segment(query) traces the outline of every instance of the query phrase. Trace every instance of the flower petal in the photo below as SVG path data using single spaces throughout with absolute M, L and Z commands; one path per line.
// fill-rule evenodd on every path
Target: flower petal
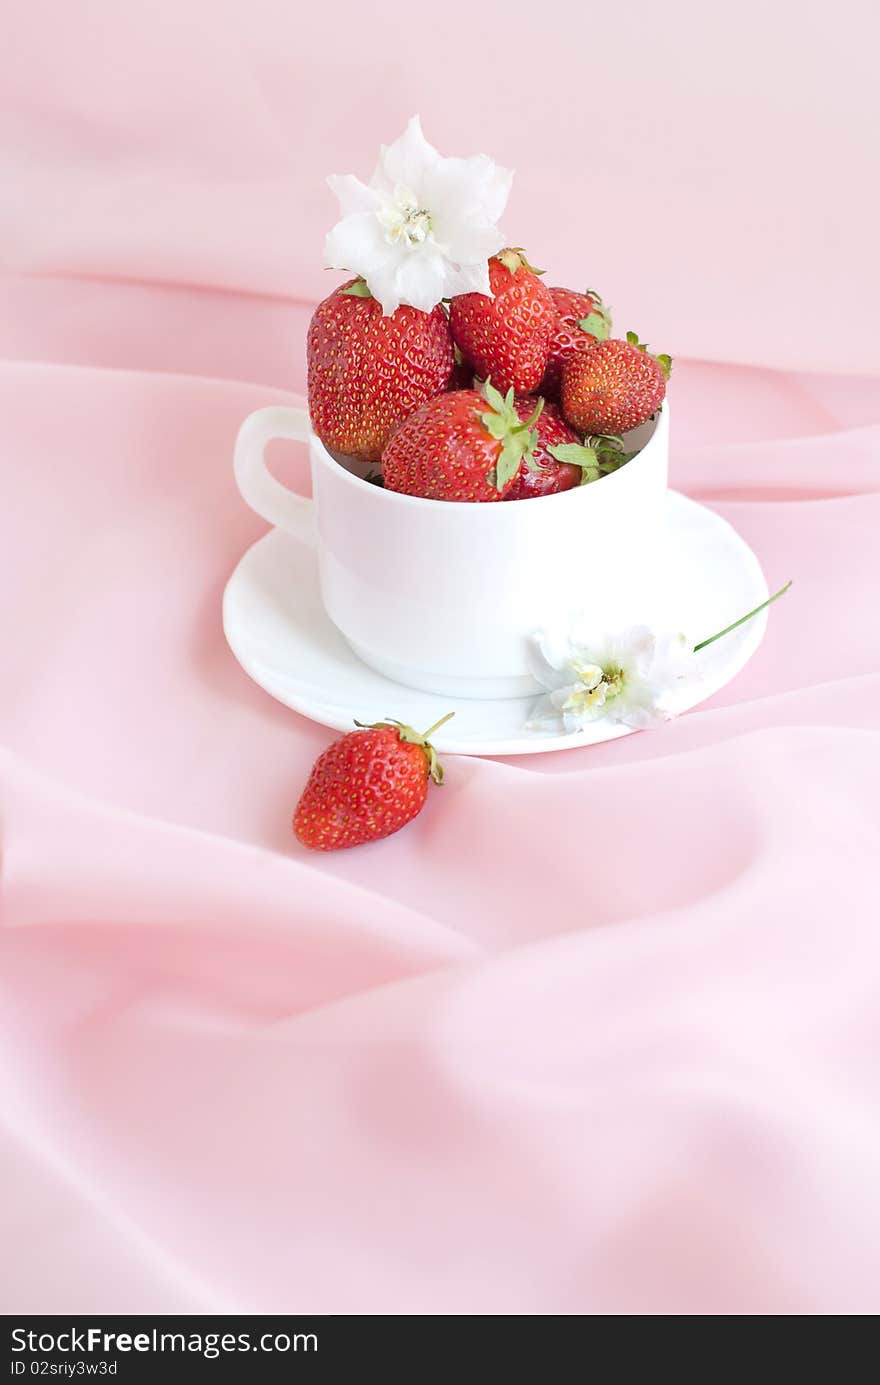
M 608 715 L 610 720 L 618 724 L 626 725 L 633 729 L 640 730 L 652 729 L 672 719 L 673 713 L 661 705 L 648 702 L 643 703 L 624 699 L 618 699 L 608 704 Z
M 374 188 L 392 190 L 396 185 L 408 189 L 421 200 L 427 175 L 441 160 L 440 154 L 424 137 L 419 116 L 415 115 L 410 120 L 402 135 L 389 146 L 382 146 L 379 163 L 371 183 Z
M 562 642 L 553 640 L 546 632 L 537 632 L 527 644 L 526 659 L 528 669 L 532 677 L 543 687 L 551 692 L 567 683 L 571 682 L 571 671 L 568 665 L 568 647 Z
M 579 711 L 574 711 L 566 710 L 563 714 L 563 728 L 566 733 L 573 733 L 583 731 L 589 722 L 595 720 L 596 718 Z
M 582 684 L 577 681 L 563 686 L 550 693 L 551 702 L 560 712 L 585 713 L 594 714 Z
M 446 247 L 451 258 L 461 263 L 471 263 L 497 252 L 505 243 L 497 224 L 507 202 L 513 175 L 511 171 L 498 168 L 487 156 L 481 155 L 470 159 L 452 158 L 440 160 L 426 175 L 424 192 L 426 204 L 430 209 L 438 240 Z
M 363 274 L 376 258 L 385 259 L 390 249 L 374 214 L 370 212 L 360 212 L 341 219 L 326 236 L 324 251 L 326 264 L 332 268 L 343 269 L 356 274 Z
M 401 304 L 400 296 L 397 283 L 399 267 L 398 257 L 392 252 L 384 261 L 376 260 L 373 264 L 367 281 L 373 296 L 380 304 L 385 316 L 391 316 Z
M 659 635 L 656 640 L 655 656 L 652 667 L 652 677 L 669 684 L 683 680 L 697 679 L 700 675 L 700 668 L 698 656 L 694 654 L 692 642 L 682 633 Z
M 608 641 L 610 659 L 624 670 L 631 677 L 644 677 L 650 673 L 656 649 L 656 640 L 654 634 L 646 624 L 630 627 L 612 636 Z
M 491 298 L 488 259 L 482 259 L 479 263 L 471 265 L 449 265 L 447 271 L 447 288 L 445 296 L 452 297 L 467 293 L 475 292 Z
M 440 251 L 430 240 L 417 247 L 413 247 L 397 267 L 395 284 L 400 301 L 426 313 L 432 311 L 446 294 L 446 263 Z
M 558 711 L 553 705 L 549 697 L 545 696 L 539 699 L 531 709 L 529 716 L 525 724 L 527 730 L 541 731 L 546 733 L 559 732 L 562 726 L 562 722 Z
M 325 261 L 330 267 L 347 270 L 364 278 L 372 294 L 381 303 L 385 316 L 393 313 L 400 303 L 396 288 L 396 277 L 398 254 L 394 247 L 388 244 L 374 213 L 366 212 L 346 217 L 335 225 L 325 239 Z
M 344 175 L 328 175 L 326 182 L 338 200 L 342 218 L 357 213 L 378 210 L 382 200 L 379 193 L 366 185 L 352 174 Z
M 481 225 L 472 220 L 449 224 L 435 217 L 432 212 L 434 236 L 450 260 L 461 265 L 484 264 L 504 247 L 506 240 L 497 225 Z
M 497 164 L 486 155 L 479 156 L 483 165 L 481 172 L 483 183 L 482 205 L 487 222 L 494 223 L 499 221 L 506 209 L 512 187 L 514 171 Z

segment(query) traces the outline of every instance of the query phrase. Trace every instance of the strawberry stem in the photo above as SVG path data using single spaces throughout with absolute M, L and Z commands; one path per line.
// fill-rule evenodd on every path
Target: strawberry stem
M 422 739 L 426 740 L 436 731 L 450 720 L 456 713 L 450 712 L 435 723 L 422 734 Z
M 784 586 L 751 611 L 720 631 L 694 646 L 694 653 L 698 652 L 748 621 L 781 597 L 789 590 L 792 584 L 791 578 Z

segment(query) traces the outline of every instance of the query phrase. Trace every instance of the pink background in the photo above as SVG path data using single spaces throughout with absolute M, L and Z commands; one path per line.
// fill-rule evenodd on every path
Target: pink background
M 865 3 L 800 3 L 577 5 L 314 6 L 223 0 L 6 0 L 0 76 L 0 454 L 6 485 L 0 515 L 0 911 L 0 1306 L 5 1311 L 304 1311 L 368 1313 L 851 1314 L 877 1311 L 880 1270 L 877 790 L 880 755 L 880 515 L 875 23 Z M 414 110 L 444 152 L 487 151 L 519 170 L 505 226 L 556 282 L 600 287 L 619 321 L 676 356 L 673 484 L 720 509 L 757 549 L 772 587 L 795 578 L 755 661 L 723 695 L 659 733 L 530 761 L 451 760 L 447 784 L 404 836 L 333 858 L 310 857 L 290 839 L 289 816 L 311 761 L 330 737 L 252 687 L 221 641 L 219 600 L 228 572 L 263 528 L 233 491 L 230 447 L 244 414 L 302 389 L 307 316 L 335 279 L 320 269 L 321 239 L 334 213 L 323 174 L 368 171 Z

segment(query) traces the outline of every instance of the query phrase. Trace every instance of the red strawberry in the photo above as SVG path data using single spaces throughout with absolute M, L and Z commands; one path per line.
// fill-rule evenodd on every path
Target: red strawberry
M 451 712 L 423 735 L 392 719 L 353 731 L 331 744 L 315 762 L 293 817 L 293 831 L 302 844 L 314 850 L 332 850 L 351 847 L 391 835 L 416 817 L 425 803 L 429 778 L 440 785 L 443 773 L 428 737 L 452 716 Z
M 378 461 L 393 427 L 427 400 L 445 389 L 453 368 L 453 348 L 447 316 L 439 304 L 429 315 L 406 305 L 386 317 L 362 280 L 353 280 L 336 290 L 317 307 L 311 321 L 307 340 L 309 409 L 315 433 L 330 449 L 367 461 Z
M 517 393 L 528 393 L 536 388 L 544 375 L 556 312 L 551 295 L 521 251 L 507 249 L 489 262 L 491 297 L 477 292 L 454 297 L 450 304 L 450 323 L 454 339 L 462 354 L 481 378 L 491 378 L 494 385 L 503 392 L 512 387 Z
M 579 293 L 563 288 L 550 287 L 548 291 L 553 299 L 556 312 L 555 326 L 550 344 L 547 366 L 539 392 L 546 398 L 559 399 L 563 367 L 572 356 L 587 349 L 597 341 L 608 338 L 611 327 L 611 315 L 594 289 Z
M 447 393 L 426 403 L 400 425 L 383 452 L 382 466 L 385 489 L 425 498 L 452 501 L 492 502 L 503 499 L 515 481 L 522 459 L 531 455 L 538 438 L 532 426 L 540 415 L 541 400 L 527 423 L 522 421 L 515 407 L 512 388 L 504 398 L 487 380 L 481 391 L 471 389 Z
M 555 405 L 546 403 L 536 423 L 537 441 L 530 458 L 522 461 L 512 487 L 504 496 L 504 500 L 518 500 L 557 493 L 579 485 L 583 476 L 580 465 L 556 461 L 548 449 L 556 445 L 580 445 L 580 438 L 564 421 Z M 533 416 L 538 400 L 533 396 L 519 396 L 513 404 L 520 419 L 525 422 Z
M 562 409 L 565 420 L 584 434 L 620 434 L 636 428 L 649 419 L 663 403 L 671 364 L 669 356 L 651 357 L 634 333 L 628 333 L 625 341 L 613 339 L 599 342 L 573 357 L 564 368 L 562 380 Z

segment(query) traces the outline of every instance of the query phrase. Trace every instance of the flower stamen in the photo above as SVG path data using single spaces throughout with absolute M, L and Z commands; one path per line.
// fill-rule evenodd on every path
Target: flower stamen
M 424 243 L 432 233 L 432 221 L 430 212 L 425 208 L 420 206 L 416 196 L 408 189 L 396 185 L 392 200 L 379 208 L 376 214 L 380 224 L 384 228 L 386 241 L 390 244 L 404 243 L 409 246 L 416 246 Z

